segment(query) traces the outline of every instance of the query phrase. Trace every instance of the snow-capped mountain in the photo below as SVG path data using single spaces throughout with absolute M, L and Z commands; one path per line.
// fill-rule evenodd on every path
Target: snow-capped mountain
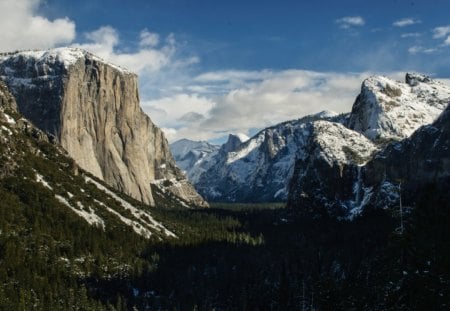
M 285 201 L 287 197 L 289 181 L 292 176 L 297 153 L 302 153 L 307 146 L 308 139 L 311 133 L 309 124 L 315 120 L 332 120 L 338 122 L 345 122 L 345 116 L 339 116 L 330 112 L 322 112 L 315 115 L 308 116 L 297 120 L 285 122 L 263 130 L 251 138 L 242 143 L 238 137 L 230 135 L 228 140 L 217 153 L 212 155 L 199 165 L 203 171 L 192 181 L 200 194 L 209 200 L 216 201 L 243 202 L 262 202 Z
M 360 214 L 369 199 L 369 189 L 361 183 L 364 173 L 364 164 L 370 161 L 373 155 L 383 150 L 389 142 L 405 139 L 422 126 L 432 123 L 446 107 L 450 98 L 450 87 L 423 75 L 407 73 L 404 83 L 380 76 L 374 76 L 367 79 L 362 83 L 361 92 L 358 96 L 349 115 L 345 114 L 338 116 L 329 112 L 324 112 L 297 120 L 285 122 L 263 130 L 242 144 L 233 143 L 233 137 L 218 151 L 211 153 L 186 170 L 197 172 L 189 175 L 197 190 L 207 199 L 215 201 L 249 202 L 287 201 L 289 191 L 289 201 L 291 206 L 315 202 L 317 206 L 328 206 L 335 216 L 343 218 L 351 218 Z
M 404 82 L 400 82 L 379 76 L 374 76 L 367 79 L 362 83 L 361 92 L 354 104 L 348 122 L 348 127 L 363 134 L 370 139 L 382 141 L 395 140 L 400 140 L 408 137 L 416 130 L 423 125 L 432 123 L 442 112 L 447 105 L 450 99 L 450 87 L 423 75 L 408 73 Z
M 324 154 L 330 153 L 334 156 L 341 149 L 315 143 L 314 151 L 309 153 L 305 159 L 299 158 L 296 162 L 296 170 L 290 186 L 288 206 L 314 217 L 325 215 L 350 220 L 364 212 L 365 208 L 387 208 L 398 206 L 401 192 L 404 202 L 414 206 L 418 190 L 430 183 L 447 193 L 450 180 L 450 159 L 448 152 L 450 145 L 449 129 L 450 123 L 448 103 L 450 96 L 450 88 L 421 75 L 406 74 L 406 86 L 383 77 L 371 77 L 363 83 L 362 93 L 358 97 L 348 123 L 352 127 L 373 140 L 357 147 L 353 142 L 345 147 L 353 159 L 349 161 L 326 161 L 322 160 Z M 401 97 L 403 93 L 406 98 L 399 98 L 393 109 L 386 109 L 386 92 L 397 94 L 393 97 Z M 394 91 L 394 85 L 401 86 L 401 91 Z M 332 143 L 333 147 L 339 146 L 339 140 Z M 348 142 L 348 135 L 340 140 Z M 368 84 L 375 87 L 367 88 Z M 428 124 L 437 118 L 436 122 Z
M 311 132 L 306 145 L 295 161 L 295 170 L 290 184 L 289 197 L 289 205 L 295 207 L 301 206 L 305 210 L 322 215 L 328 214 L 334 217 L 345 218 L 353 218 L 361 213 L 365 198 L 365 190 L 361 185 L 361 167 L 370 160 L 379 147 L 363 135 L 347 128 L 341 124 L 327 121 L 318 121 L 310 124 Z
M 136 74 L 107 62 L 87 51 L 74 48 L 58 48 L 42 51 L 26 51 L 0 54 L 0 79 L 4 81 L 16 99 L 19 111 L 39 128 L 53 137 L 81 167 L 109 185 L 147 204 L 155 205 L 152 188 L 161 187 L 184 200 L 199 206 L 207 206 L 206 202 L 201 198 L 176 165 L 164 134 L 141 109 L 139 100 L 138 83 Z
M 428 186 L 432 186 L 444 197 L 450 198 L 450 125 L 450 105 L 432 125 L 426 125 L 420 128 L 409 138 L 390 145 L 384 150 L 380 152 L 364 167 L 363 176 L 364 187 L 371 189 L 373 193 L 369 203 L 375 206 L 381 207 L 398 206 L 400 197 L 399 196 L 400 191 L 405 205 L 413 206 L 417 197 L 418 189 Z
M 182 139 L 170 144 L 170 148 L 176 162 L 179 168 L 183 170 L 183 171 L 191 182 L 196 180 L 197 172 L 199 168 L 207 159 L 211 155 L 217 153 L 221 146 L 214 145 L 209 143 L 205 141 L 194 141 L 186 139 Z

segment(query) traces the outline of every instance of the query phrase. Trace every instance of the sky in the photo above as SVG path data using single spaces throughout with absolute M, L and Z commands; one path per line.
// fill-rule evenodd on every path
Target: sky
M 444 80 L 450 77 L 450 0 L 384 0 L 372 1 L 350 0 L 239 0 L 218 1 L 212 0 L 20 0 L 0 0 L 0 50 L 44 49 L 63 46 L 72 46 L 87 49 L 107 60 L 136 72 L 139 77 L 141 106 L 154 122 L 164 130 L 169 141 L 185 138 L 221 143 L 231 133 L 242 133 L 251 136 L 264 127 L 325 110 L 349 112 L 363 80 L 371 75 L 380 74 L 401 80 L 408 71 L 420 72 Z

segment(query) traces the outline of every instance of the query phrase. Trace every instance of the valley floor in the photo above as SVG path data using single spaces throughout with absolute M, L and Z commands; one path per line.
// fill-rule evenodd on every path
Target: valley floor
M 0 309 L 75 310 L 126 310 L 135 307 L 139 310 L 308 310 L 312 309 L 325 310 L 444 309 L 450 305 L 450 248 L 448 244 L 450 208 L 448 202 L 441 202 L 439 196 L 431 188 L 424 192 L 423 199 L 406 223 L 406 232 L 402 235 L 394 233 L 399 220 L 393 211 L 374 211 L 352 222 L 338 222 L 331 220 L 307 220 L 297 217 L 295 211 L 286 209 L 281 205 L 215 205 L 205 210 L 179 210 L 155 209 L 152 214 L 179 237 L 161 241 L 155 240 L 147 241 L 125 232 L 104 232 L 67 216 L 60 210 L 33 211 L 23 204 L 20 194 L 8 194 L 3 184 L 0 205 L 0 275 L 3 282 L 0 286 Z

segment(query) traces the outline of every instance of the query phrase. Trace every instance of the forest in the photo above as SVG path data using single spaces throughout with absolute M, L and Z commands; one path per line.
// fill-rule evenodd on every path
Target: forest
M 6 310 L 150 310 L 165 310 L 337 310 L 416 309 L 439 310 L 449 306 L 450 247 L 448 242 L 450 214 L 450 205 L 441 198 L 431 185 L 424 190 L 417 206 L 404 220 L 405 232 L 397 233 L 400 219 L 397 210 L 368 210 L 364 216 L 352 222 L 340 222 L 330 219 L 306 219 L 280 205 L 228 205 L 218 204 L 207 210 L 153 209 L 153 215 L 179 234 L 177 239 L 146 240 L 132 233 L 114 228 L 103 230 L 90 226 L 53 201 L 44 190 L 30 185 L 24 180 L 12 177 L 2 180 L 0 190 L 0 273 L 3 282 L 0 287 L 0 308 Z

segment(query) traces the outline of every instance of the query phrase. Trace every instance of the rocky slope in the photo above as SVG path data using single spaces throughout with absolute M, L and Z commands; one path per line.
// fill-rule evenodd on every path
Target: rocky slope
M 364 168 L 363 181 L 365 187 L 372 190 L 373 194 L 369 203 L 374 206 L 387 207 L 399 204 L 399 193 L 401 193 L 404 204 L 409 205 L 415 205 L 417 190 L 429 185 L 433 185 L 441 193 L 450 199 L 450 192 L 448 191 L 450 184 L 450 106 L 449 106 L 433 124 L 424 126 L 419 129 L 410 137 L 400 142 L 392 144 L 373 158 Z
M 347 126 L 352 129 L 363 134 L 370 139 L 379 141 L 400 140 L 409 137 L 416 129 L 425 124 L 430 124 L 440 115 L 447 105 L 450 99 L 450 87 L 423 75 L 408 73 L 406 75 L 405 82 L 400 82 L 389 79 L 385 77 L 377 76 L 370 77 L 364 81 L 361 88 L 361 92 L 354 103 Z
M 78 218 L 95 228 L 108 231 L 120 228 L 129 234 L 137 234 L 147 239 L 154 237 L 161 238 L 175 238 L 175 234 L 154 218 L 149 210 L 149 206 L 141 204 L 131 198 L 118 193 L 79 167 L 60 146 L 49 143 L 49 136 L 44 132 L 36 128 L 31 122 L 24 118 L 17 112 L 14 98 L 4 83 L 0 81 L 0 183 L 2 190 L 12 194 L 18 194 L 25 205 L 30 201 L 46 200 L 43 204 L 49 209 L 55 207 L 63 210 L 74 218 Z M 180 204 L 173 200 L 173 204 Z
M 414 206 L 416 190 L 430 184 L 440 185 L 442 191 L 447 193 L 450 172 L 448 150 L 450 143 L 448 136 L 449 122 L 449 113 L 448 102 L 450 98 L 450 88 L 421 75 L 406 74 L 406 85 L 383 77 L 371 77 L 363 83 L 362 91 L 356 101 L 347 124 L 352 128 L 371 139 L 375 148 L 367 149 L 353 150 L 354 160 L 339 168 L 341 173 L 337 174 L 337 168 L 332 169 L 317 157 L 314 152 L 309 153 L 307 159 L 298 159 L 296 163 L 296 173 L 291 181 L 288 206 L 314 217 L 326 215 L 340 219 L 351 219 L 360 214 L 367 208 L 388 208 L 398 206 L 401 192 L 404 202 Z M 396 102 L 390 110 L 386 96 L 392 96 Z M 314 144 L 319 151 L 324 147 Z M 372 156 L 367 156 L 367 150 L 371 150 Z
M 361 170 L 364 164 L 369 161 L 378 148 L 374 143 L 362 135 L 347 128 L 340 124 L 326 121 L 319 121 L 311 124 L 311 134 L 308 139 L 305 150 L 296 160 L 294 173 L 290 184 L 289 199 L 288 205 L 301 206 L 303 210 L 320 215 L 328 214 L 334 217 L 351 219 L 360 214 L 367 197 L 367 191 L 361 184 Z
M 155 205 L 151 187 L 152 183 L 178 196 L 189 204 L 204 206 L 208 205 L 198 194 L 176 166 L 163 133 L 140 109 L 136 75 L 126 70 L 110 64 L 83 50 L 64 48 L 45 51 L 33 51 L 5 54 L 0 55 L 0 77 L 8 86 L 16 98 L 19 110 L 42 130 L 54 136 L 74 160 L 83 168 L 115 188 L 145 203 Z

